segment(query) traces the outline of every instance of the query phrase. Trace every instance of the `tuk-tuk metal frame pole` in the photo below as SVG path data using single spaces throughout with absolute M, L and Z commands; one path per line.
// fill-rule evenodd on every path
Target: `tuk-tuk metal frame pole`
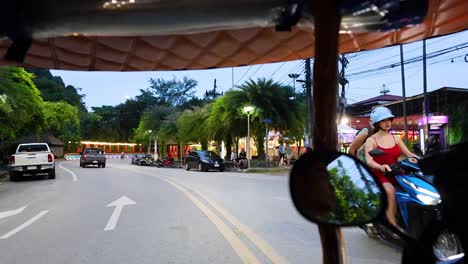
M 336 152 L 337 142 L 337 127 L 336 123 L 337 111 L 338 79 L 338 55 L 339 33 L 341 18 L 338 7 L 338 1 L 313 1 L 314 29 L 315 39 L 320 41 L 315 41 L 315 56 L 313 74 L 313 92 L 314 96 L 313 105 L 314 109 L 313 116 L 313 121 L 312 139 L 314 151 Z M 344 240 L 340 228 L 336 226 L 328 224 L 318 223 L 318 227 L 321 239 L 323 250 L 323 263 L 345 263 L 344 256 Z

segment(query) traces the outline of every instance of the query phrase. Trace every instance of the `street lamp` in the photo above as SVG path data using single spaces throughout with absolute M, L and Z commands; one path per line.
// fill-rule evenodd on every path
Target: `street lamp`
M 150 155 L 151 151 L 150 153 L 151 147 L 151 136 L 152 130 L 148 130 L 149 136 L 149 140 L 148 151 L 148 155 Z
M 248 118 L 247 123 L 247 141 L 246 139 L 247 154 L 248 168 L 250 168 L 250 115 L 254 109 L 254 107 L 252 106 L 245 106 L 243 110 L 244 110 L 245 114 L 246 113 Z
M 295 97 L 296 91 L 295 92 L 295 87 L 296 79 L 299 78 L 300 74 L 288 74 L 288 77 L 292 78 L 293 80 L 294 98 Z

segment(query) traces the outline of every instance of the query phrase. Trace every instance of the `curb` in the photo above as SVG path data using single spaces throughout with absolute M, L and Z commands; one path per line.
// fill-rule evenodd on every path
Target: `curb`
M 4 182 L 10 181 L 9 180 L 9 176 L 8 171 L 4 170 L 0 170 L 0 184 Z

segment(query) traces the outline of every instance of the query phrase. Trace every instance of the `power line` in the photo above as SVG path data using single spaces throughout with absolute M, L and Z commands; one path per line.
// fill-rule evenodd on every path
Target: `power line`
M 253 76 L 258 72 L 260 68 L 263 68 L 261 67 L 265 64 L 261 64 L 257 69 L 249 78 L 249 80 L 252 79 Z
M 288 77 L 289 72 L 290 73 L 296 73 L 299 69 L 303 67 L 303 61 L 299 61 L 296 65 L 287 71 L 286 72 L 282 78 L 280 78 L 278 82 L 281 83 L 287 83 L 292 80 Z
M 377 54 L 373 54 L 372 51 L 367 52 L 368 53 L 362 54 L 365 56 L 361 57 L 358 57 L 358 59 L 353 59 L 352 61 L 354 65 L 355 65 L 357 61 L 360 61 L 364 59 L 371 58 L 376 58 L 374 57 L 381 54 L 381 53 L 389 51 L 389 49 L 394 48 L 396 47 L 388 47 L 382 49 L 376 50 L 372 50 L 375 51 L 382 51 Z M 437 38 L 434 41 L 428 42 L 427 46 L 429 46 L 433 45 L 442 41 L 446 41 L 448 39 L 455 37 L 457 37 L 462 34 L 464 34 L 467 32 L 458 32 L 450 35 Z M 379 60 L 378 62 L 386 61 L 392 58 L 397 57 L 400 55 L 398 54 L 388 57 L 380 59 Z M 421 46 L 417 47 L 407 51 L 405 51 L 406 54 L 409 53 L 419 50 L 421 50 Z M 362 51 L 365 52 L 367 51 Z
M 427 59 L 431 59 L 442 55 L 460 50 L 468 47 L 468 42 L 466 42 L 461 44 L 444 49 L 439 50 L 428 54 L 426 57 Z M 396 68 L 401 66 L 401 62 L 397 62 L 399 63 L 394 63 L 392 64 L 379 67 L 362 71 L 349 74 L 348 77 L 358 76 L 364 74 L 376 72 L 388 69 Z M 423 56 L 418 56 L 409 59 L 403 62 L 406 66 L 406 64 L 410 64 L 421 61 L 423 58 Z
M 281 64 L 268 78 L 269 79 L 271 79 L 273 75 L 277 72 L 283 67 L 286 62 L 286 61 L 282 63 Z
M 251 65 L 247 70 L 241 77 L 241 78 L 236 81 L 235 85 L 237 85 L 237 83 L 241 81 L 245 75 L 249 72 L 253 65 Z

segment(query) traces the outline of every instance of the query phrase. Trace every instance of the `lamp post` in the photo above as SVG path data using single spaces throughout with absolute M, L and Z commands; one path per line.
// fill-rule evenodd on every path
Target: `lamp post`
M 151 136 L 152 130 L 148 130 L 149 136 L 149 140 L 148 151 L 148 155 L 150 155 L 151 151 L 150 152 L 151 148 Z
M 349 123 L 349 119 L 347 117 L 343 116 L 342 116 L 340 121 L 339 132 L 339 142 L 341 146 L 340 147 L 343 152 L 344 150 L 344 131 L 343 133 L 344 126 L 348 124 Z
M 300 74 L 295 74 L 291 73 L 293 74 L 288 74 L 288 78 L 289 77 L 293 79 L 294 99 L 296 96 L 296 92 L 295 87 L 296 79 L 299 78 Z
M 246 113 L 248 118 L 247 121 L 247 141 L 246 139 L 247 154 L 248 168 L 250 168 L 250 154 L 251 156 L 250 149 L 250 115 L 254 109 L 254 107 L 252 106 L 245 106 L 244 108 L 244 112 Z

